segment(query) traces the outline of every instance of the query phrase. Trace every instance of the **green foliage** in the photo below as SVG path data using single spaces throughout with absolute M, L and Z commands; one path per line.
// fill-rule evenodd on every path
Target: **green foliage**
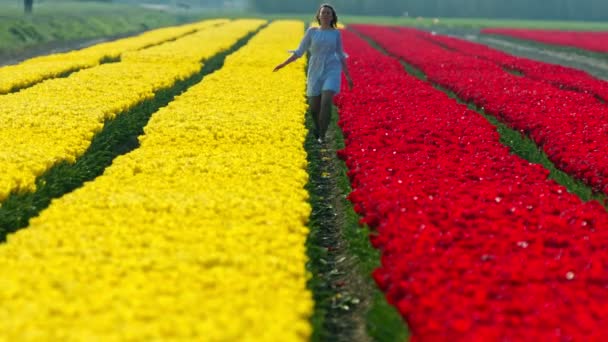
M 366 316 L 366 332 L 375 341 L 392 341 L 399 342 L 407 340 L 409 333 L 406 324 L 396 309 L 387 302 L 385 296 L 377 287 L 371 276 L 372 271 L 380 266 L 380 252 L 372 247 L 368 236 L 373 233 L 366 227 L 360 227 L 358 223 L 359 218 L 349 201 L 343 199 L 346 218 L 343 231 L 347 242 L 349 251 L 359 262 L 358 268 L 362 275 L 368 282 L 371 300 L 370 306 Z M 338 176 L 338 183 L 342 194 L 348 194 L 352 191 L 347 174 L 348 170 L 344 162 L 340 161 L 340 172 Z M 337 123 L 338 114 L 332 115 L 332 128 L 336 133 L 336 149 L 341 149 L 345 147 L 343 135 Z
M 309 162 L 308 169 L 310 178 L 307 188 L 310 194 L 312 209 L 309 225 L 310 233 L 307 242 L 309 261 L 308 268 L 313 276 L 309 282 L 315 301 L 315 310 L 311 321 L 313 325 L 312 341 L 340 341 L 363 340 L 384 341 L 406 341 L 408 334 L 406 325 L 395 308 L 388 304 L 383 294 L 377 287 L 371 276 L 371 272 L 380 265 L 380 253 L 371 246 L 369 239 L 370 229 L 358 225 L 359 217 L 346 197 L 351 191 L 346 165 L 336 157 L 335 150 L 344 148 L 344 140 L 337 122 L 338 113 L 334 110 L 328 134 L 329 142 L 319 145 L 310 133 L 305 142 Z M 312 121 L 308 115 L 307 125 L 312 131 Z M 366 336 L 356 335 L 363 332 Z M 365 329 L 356 329 L 364 325 Z

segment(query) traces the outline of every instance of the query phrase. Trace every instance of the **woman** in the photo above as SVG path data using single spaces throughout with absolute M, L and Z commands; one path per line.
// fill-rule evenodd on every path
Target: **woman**
M 308 29 L 297 50 L 284 62 L 275 67 L 275 72 L 302 56 L 309 49 L 310 55 L 307 80 L 307 94 L 314 124 L 314 133 L 319 143 L 323 142 L 328 128 L 332 110 L 333 96 L 340 92 L 341 74 L 343 70 L 350 89 L 353 85 L 345 61 L 346 55 L 343 50 L 341 35 L 337 27 L 338 18 L 333 7 L 328 4 L 322 4 L 316 14 L 316 19 L 320 27 L 312 27 Z

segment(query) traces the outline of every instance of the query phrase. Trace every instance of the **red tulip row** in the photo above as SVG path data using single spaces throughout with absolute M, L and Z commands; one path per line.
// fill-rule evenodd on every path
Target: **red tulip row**
M 409 323 L 413 341 L 464 340 L 468 341 L 581 340 L 589 341 L 605 339 L 608 333 L 608 213 L 596 202 L 583 202 L 552 181 L 547 180 L 547 171 L 512 154 L 501 144 L 495 129 L 483 117 L 459 104 L 431 86 L 406 74 L 397 60 L 381 54 L 347 30 L 343 36 L 346 50 L 350 52 L 349 65 L 356 87 L 339 95 L 336 99 L 346 146 L 338 155 L 346 161 L 353 190 L 349 197 L 363 221 L 376 231 L 371 243 L 381 251 L 381 267 L 374 272 L 374 278 L 389 300 Z
M 568 89 L 593 94 L 608 102 L 608 82 L 596 78 L 583 71 L 559 65 L 541 62 L 514 56 L 489 47 L 485 45 L 441 35 L 434 35 L 428 32 L 411 29 L 401 29 L 406 32 L 413 33 L 451 49 L 455 50 L 468 55 L 477 56 L 499 64 L 503 67 L 521 72 L 527 77 L 535 80 L 539 80 L 553 85 L 561 89 Z
M 474 103 L 510 126 L 530 136 L 544 151 L 556 167 L 592 186 L 594 190 L 608 193 L 608 154 L 605 149 L 608 144 L 608 107 L 590 94 L 558 89 L 548 84 L 508 73 L 495 63 L 456 51 L 445 49 L 409 31 L 397 32 L 385 27 L 358 25 L 353 25 L 359 31 L 375 40 L 392 54 L 401 58 L 422 70 L 427 76 L 429 80 L 453 91 L 463 100 Z
M 480 30 L 482 34 L 502 35 L 505 36 L 544 43 L 578 48 L 598 52 L 608 52 L 608 32 L 578 31 L 546 30 L 515 29 L 503 28 L 487 28 Z

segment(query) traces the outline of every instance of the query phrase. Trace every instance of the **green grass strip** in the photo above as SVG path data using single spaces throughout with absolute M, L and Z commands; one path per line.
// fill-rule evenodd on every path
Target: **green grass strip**
M 354 211 L 352 203 L 345 198 L 352 190 L 349 179 L 347 175 L 348 169 L 344 161 L 335 158 L 339 166 L 338 183 L 341 193 L 340 199 L 343 203 L 346 217 L 343 228 L 344 235 L 348 245 L 349 253 L 359 261 L 358 270 L 364 279 L 368 282 L 367 287 L 372 291 L 368 296 L 372 297 L 366 316 L 366 327 L 368 335 L 375 341 L 404 341 L 410 336 L 406 324 L 396 309 L 387 302 L 384 294 L 380 291 L 371 277 L 371 272 L 380 266 L 380 252 L 371 245 L 369 238 L 372 233 L 367 226 L 361 227 L 359 223 L 359 215 Z M 338 114 L 334 113 L 331 124 L 334 135 L 337 150 L 343 149 L 345 145 L 343 134 L 337 123 Z
M 506 67 L 502 66 L 501 65 L 502 70 L 512 75 L 519 77 L 525 77 L 526 75 L 522 72 L 516 69 Z
M 143 102 L 130 110 L 118 115 L 112 120 L 106 121 L 102 130 L 94 137 L 90 146 L 85 153 L 72 164 L 65 162 L 59 163 L 36 179 L 36 191 L 31 193 L 12 193 L 0 206 L 0 241 L 6 241 L 7 235 L 20 229 L 27 227 L 29 219 L 36 216 L 49 205 L 52 199 L 60 197 L 82 186 L 84 182 L 92 180 L 103 173 L 117 156 L 128 153 L 139 146 L 138 138 L 153 113 L 173 100 L 178 95 L 194 84 L 199 83 L 205 76 L 222 67 L 225 57 L 247 43 L 263 26 L 242 38 L 229 49 L 220 53 L 206 61 L 200 72 L 183 81 L 176 82 L 173 87 L 157 92 L 154 98 Z
M 337 158 L 335 150 L 344 148 L 344 140 L 340 129 L 337 124 L 338 112 L 334 109 L 326 143 L 319 144 L 310 133 L 306 140 L 305 145 L 308 155 L 310 179 L 307 188 L 310 194 L 312 209 L 309 225 L 310 233 L 307 245 L 309 260 L 308 268 L 313 276 L 309 282 L 315 301 L 315 310 L 312 318 L 313 332 L 312 341 L 403 341 L 407 339 L 408 333 L 406 325 L 396 309 L 387 303 L 383 294 L 377 287 L 370 273 L 380 265 L 380 253 L 371 246 L 369 239 L 370 229 L 359 225 L 359 217 L 346 197 L 351 191 L 345 163 Z M 312 130 L 312 120 L 307 116 L 307 127 Z
M 327 148 L 318 144 L 312 135 L 312 122 L 309 114 L 307 115 L 306 126 L 310 130 L 305 142 L 305 148 L 307 152 L 309 181 L 306 188 L 310 195 L 310 201 L 312 208 L 309 224 L 309 234 L 306 245 L 309 261 L 306 268 L 313 275 L 308 284 L 313 294 L 315 306 L 311 321 L 313 328 L 312 341 L 346 341 L 351 340 L 354 327 L 344 304 L 339 302 L 339 295 L 342 290 L 339 285 L 344 275 L 338 262 L 343 255 L 343 251 L 339 225 L 332 198 L 336 191 L 333 166 L 333 155 Z

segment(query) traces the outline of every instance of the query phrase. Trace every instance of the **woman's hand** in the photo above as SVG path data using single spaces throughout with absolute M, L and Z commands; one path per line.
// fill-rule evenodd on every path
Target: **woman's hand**
M 299 58 L 294 52 L 287 60 L 280 64 L 276 66 L 273 70 L 273 72 L 275 72 L 281 69 L 297 59 L 298 58 Z

